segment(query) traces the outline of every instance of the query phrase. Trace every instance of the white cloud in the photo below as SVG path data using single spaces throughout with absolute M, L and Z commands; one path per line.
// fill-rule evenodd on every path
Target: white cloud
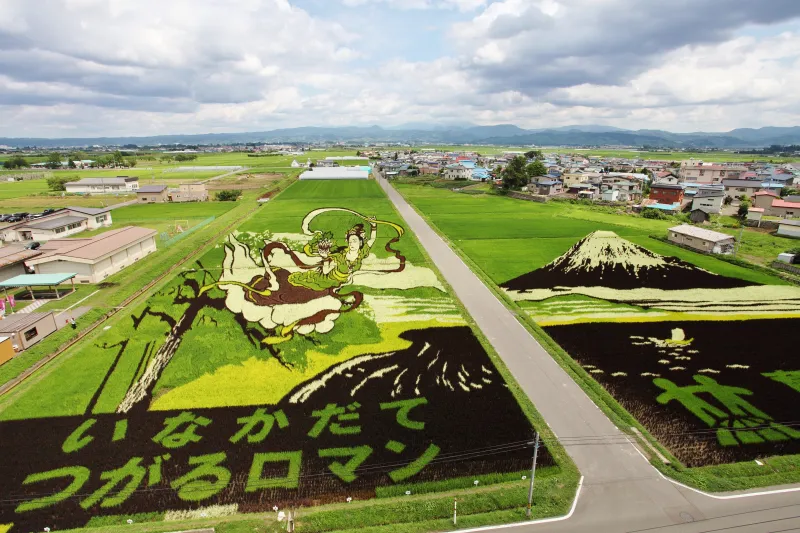
M 740 31 L 750 23 L 783 23 L 800 13 L 800 3 L 787 0 L 763 0 L 756 6 L 743 0 L 674 0 L 680 4 L 664 13 L 660 3 L 640 0 L 405 0 L 341 0 L 352 5 L 370 3 L 383 7 L 460 9 L 471 19 L 440 30 L 452 49 L 429 62 L 389 59 L 359 32 L 359 23 L 336 23 L 291 5 L 287 0 L 47 0 L 45 5 L 24 0 L 2 0 L 0 26 L 0 136 L 114 135 L 251 131 L 306 125 L 392 125 L 409 122 L 511 123 L 530 128 L 599 122 L 622 127 L 671 129 L 677 131 L 730 129 L 743 126 L 800 124 L 800 98 L 794 89 L 800 82 L 800 29 L 773 35 Z M 416 30 L 423 48 L 432 37 L 430 11 L 403 13 L 418 19 Z

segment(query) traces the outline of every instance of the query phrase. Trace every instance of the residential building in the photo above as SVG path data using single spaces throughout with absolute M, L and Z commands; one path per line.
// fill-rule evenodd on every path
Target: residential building
M 562 193 L 563 191 L 562 183 L 558 180 L 547 177 L 540 177 L 542 176 L 533 179 L 528 187 L 528 190 L 536 194 L 548 196 Z
M 692 200 L 692 210 L 700 209 L 710 214 L 719 214 L 721 211 L 725 195 L 724 191 L 716 188 L 704 188 L 699 190 Z
M 135 262 L 156 250 L 155 236 L 157 232 L 151 229 L 128 226 L 116 230 L 112 230 L 90 238 L 58 239 L 47 242 L 39 249 L 43 254 L 27 261 L 28 266 L 32 266 L 37 274 L 72 272 L 77 274 L 75 278 L 79 283 L 97 283 Z
M 713 231 L 686 224 L 668 228 L 668 240 L 687 247 L 707 253 L 724 254 L 729 254 L 733 252 L 735 243 L 734 237 L 726 234 Z
M 13 344 L 12 340 L 10 336 L 0 336 L 0 365 L 12 359 L 15 355 L 15 351 L 13 348 Z
M 169 192 L 166 185 L 148 185 L 140 187 L 136 192 L 138 203 L 164 203 L 169 201 Z
M 25 261 L 41 254 L 39 250 L 30 250 L 19 244 L 11 244 L 0 248 L 0 282 L 21 275 L 28 274 L 25 265 Z
M 53 312 L 46 313 L 42 312 L 32 312 L 28 313 L 16 313 L 11 315 L 7 315 L 4 319 L 0 320 L 0 337 L 9 337 L 12 342 L 12 346 L 15 351 L 21 351 L 30 347 L 57 330 L 56 320 Z
M 490 170 L 482 167 L 476 167 L 472 169 L 470 180 L 475 181 L 487 181 L 490 177 Z
M 775 199 L 780 199 L 779 195 L 772 191 L 759 191 L 752 195 L 751 200 L 753 208 L 754 207 L 766 209 L 766 208 L 771 207 L 772 203 Z
M 778 227 L 777 234 L 780 235 L 790 237 L 800 238 L 800 220 L 783 220 L 778 223 Z
M 649 198 L 663 204 L 667 204 L 682 203 L 684 196 L 684 189 L 680 185 L 665 183 L 653 183 L 650 189 Z
M 745 167 L 736 165 L 727 165 L 711 163 L 705 163 L 701 161 L 692 160 L 682 161 L 678 174 L 679 178 L 685 181 L 711 184 L 716 183 L 720 183 L 724 180 L 729 179 L 735 179 L 739 178 L 740 174 L 747 170 Z
M 80 194 L 125 194 L 134 192 L 139 188 L 138 177 L 123 177 L 93 178 L 84 178 L 78 181 L 65 183 L 65 188 L 66 192 Z
M 452 164 L 446 166 L 443 174 L 443 178 L 448 180 L 465 179 L 470 179 L 472 175 L 472 168 L 470 168 L 461 164 Z
M 0 230 L 0 239 L 6 243 L 32 241 L 45 242 L 56 238 L 60 238 L 79 233 L 86 230 L 92 230 L 111 225 L 112 221 L 110 208 L 95 208 L 69 207 L 57 211 L 49 215 L 28 221 L 15 223 Z
M 207 201 L 209 197 L 206 185 L 203 183 L 188 183 L 184 184 L 180 184 L 178 189 L 169 189 L 169 200 L 173 202 L 178 202 Z
M 744 196 L 750 197 L 762 190 L 762 183 L 757 180 L 725 179 L 722 182 L 726 195 L 735 200 L 739 200 Z
M 800 202 L 790 202 L 780 199 L 774 199 L 771 205 L 765 209 L 765 214 L 769 216 L 776 216 L 786 218 L 800 217 Z

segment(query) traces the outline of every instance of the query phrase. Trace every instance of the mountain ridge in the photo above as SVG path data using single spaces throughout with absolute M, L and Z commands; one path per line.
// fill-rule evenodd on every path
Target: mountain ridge
M 337 142 L 386 142 L 428 144 L 477 144 L 557 146 L 623 146 L 638 147 L 646 145 L 663 148 L 756 148 L 777 144 L 800 144 L 800 126 L 788 127 L 739 128 L 728 132 L 703 132 L 677 133 L 652 129 L 631 130 L 601 125 L 578 125 L 539 129 L 524 129 L 512 124 L 501 124 L 485 126 L 467 124 L 459 125 L 440 125 L 421 123 L 408 123 L 418 129 L 397 129 L 400 127 L 362 126 L 343 126 L 339 127 L 309 126 L 250 132 L 243 132 L 133 136 L 67 137 L 60 138 L 0 137 L 0 145 L 15 147 L 67 147 L 134 144 L 140 146 L 183 144 L 288 143 Z

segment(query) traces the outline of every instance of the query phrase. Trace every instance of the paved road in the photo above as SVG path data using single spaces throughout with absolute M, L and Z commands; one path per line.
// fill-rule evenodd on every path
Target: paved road
M 516 318 L 393 188 L 381 177 L 379 183 L 452 287 L 476 322 L 559 439 L 580 437 L 615 437 L 612 444 L 569 445 L 564 446 L 586 479 L 573 517 L 566 521 L 510 528 L 511 531 L 584 531 L 603 532 L 640 531 L 697 533 L 707 531 L 759 532 L 800 530 L 800 492 L 722 500 L 709 497 L 679 486 L 663 478 L 523 327 Z M 765 520 L 780 520 L 761 524 Z

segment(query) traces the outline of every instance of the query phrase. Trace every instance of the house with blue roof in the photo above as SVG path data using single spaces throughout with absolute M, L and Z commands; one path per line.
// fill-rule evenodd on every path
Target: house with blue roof
M 476 181 L 485 181 L 491 178 L 489 169 L 481 167 L 476 167 L 472 169 L 472 173 L 471 180 Z

